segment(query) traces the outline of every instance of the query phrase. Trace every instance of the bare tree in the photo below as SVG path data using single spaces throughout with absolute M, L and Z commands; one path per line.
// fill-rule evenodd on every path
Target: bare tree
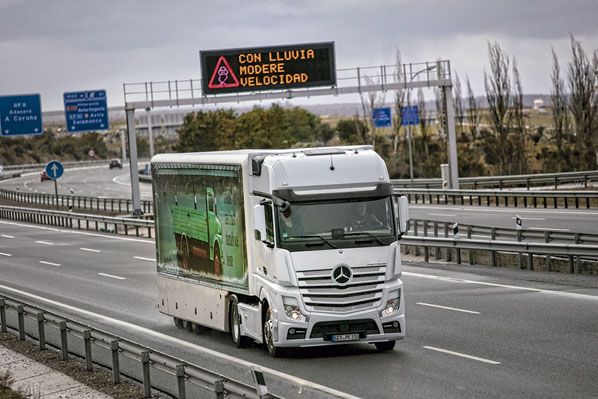
M 428 113 L 426 109 L 425 98 L 423 91 L 420 87 L 417 93 L 417 100 L 419 117 L 419 121 L 422 138 L 422 143 L 424 155 L 424 161 L 428 161 L 429 153 L 430 136 L 429 131 L 430 129 L 428 121 Z
M 560 67 L 557 55 L 554 49 L 552 49 L 553 66 L 551 75 L 552 87 L 551 92 L 552 114 L 553 121 L 555 132 L 554 137 L 558 150 L 561 150 L 564 137 L 568 137 L 569 131 L 569 123 L 568 106 L 565 91 L 564 82 L 560 74 Z
M 511 153 L 511 144 L 508 138 L 512 115 L 510 111 L 511 93 L 511 85 L 509 77 L 509 58 L 496 41 L 494 44 L 488 43 L 488 51 L 490 66 L 490 74 L 484 73 L 484 82 L 487 100 L 489 108 L 489 119 L 493 129 L 497 145 L 496 154 L 499 166 L 499 174 L 508 170 L 510 165 L 509 160 Z
M 521 80 L 517 65 L 517 61 L 513 57 L 512 73 L 513 71 L 513 82 L 515 87 L 515 91 L 513 95 L 513 116 L 516 139 L 512 141 L 514 144 L 514 154 L 518 164 L 519 164 L 519 173 L 521 174 L 527 172 L 526 146 L 525 123 L 523 109 L 523 92 Z
M 594 52 L 592 63 L 582 47 L 581 43 L 571 36 L 571 41 L 572 59 L 569 65 L 569 73 L 568 78 L 570 93 L 570 108 L 575 124 L 576 141 L 575 144 L 577 150 L 588 149 L 592 150 L 596 148 L 595 138 L 596 134 L 593 128 L 596 123 L 596 119 L 598 104 L 596 97 L 596 68 L 598 68 L 598 53 Z
M 405 94 L 406 90 L 404 88 L 400 88 L 395 91 L 395 121 L 393 129 L 393 156 L 396 156 L 402 122 L 401 116 L 402 114 L 402 109 L 405 104 Z M 395 57 L 396 72 L 394 76 L 395 83 L 405 82 L 405 75 L 404 66 L 402 62 L 402 57 L 399 49 L 397 47 Z
M 479 137 L 479 131 L 481 119 L 481 115 L 480 106 L 478 101 L 475 96 L 471 87 L 470 81 L 468 77 L 466 77 L 467 91 L 467 100 L 468 104 L 467 115 L 467 119 L 474 148 L 477 148 L 476 143 Z
M 459 128 L 459 132 L 463 132 L 464 128 L 464 122 L 465 118 L 463 100 L 462 92 L 461 83 L 460 79 L 457 73 L 455 73 L 455 77 L 453 83 L 453 91 L 454 103 L 455 117 L 457 124 Z
M 385 96 L 384 92 L 371 91 L 366 94 L 360 92 L 360 96 L 363 114 L 363 121 L 366 125 L 368 127 L 369 135 L 365 142 L 370 142 L 375 148 L 376 142 L 376 129 L 372 117 L 374 108 L 384 104 Z M 372 78 L 366 75 L 364 78 L 366 85 L 371 86 L 375 84 Z

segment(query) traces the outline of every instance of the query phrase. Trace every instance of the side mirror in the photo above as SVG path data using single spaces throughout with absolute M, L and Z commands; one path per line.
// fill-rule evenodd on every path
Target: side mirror
M 410 219 L 409 216 L 408 203 L 408 199 L 404 196 L 398 197 L 398 225 L 399 235 L 405 234 L 408 230 L 408 223 Z

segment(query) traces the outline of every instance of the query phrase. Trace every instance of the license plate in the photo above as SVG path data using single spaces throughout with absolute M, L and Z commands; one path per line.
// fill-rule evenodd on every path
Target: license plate
M 332 341 L 335 342 L 353 341 L 358 340 L 360 339 L 360 335 L 357 333 L 353 333 L 355 334 L 343 334 L 333 335 L 332 337 Z

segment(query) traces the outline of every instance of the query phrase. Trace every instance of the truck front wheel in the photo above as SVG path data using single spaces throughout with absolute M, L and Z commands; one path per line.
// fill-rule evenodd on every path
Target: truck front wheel
M 394 341 L 378 342 L 376 342 L 375 345 L 378 351 L 382 352 L 391 350 L 395 347 L 396 341 L 392 340 Z
M 281 350 L 274 345 L 273 338 L 273 323 L 270 309 L 267 309 L 266 316 L 263 328 L 264 343 L 266 344 L 267 349 L 270 356 L 274 358 L 279 357 Z

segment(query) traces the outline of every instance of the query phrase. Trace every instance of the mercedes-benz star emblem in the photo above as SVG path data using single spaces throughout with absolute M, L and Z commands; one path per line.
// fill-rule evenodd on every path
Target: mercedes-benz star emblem
M 341 285 L 344 285 L 348 283 L 351 279 L 353 275 L 351 268 L 346 265 L 342 264 L 334 268 L 332 274 L 332 279 L 336 282 Z

